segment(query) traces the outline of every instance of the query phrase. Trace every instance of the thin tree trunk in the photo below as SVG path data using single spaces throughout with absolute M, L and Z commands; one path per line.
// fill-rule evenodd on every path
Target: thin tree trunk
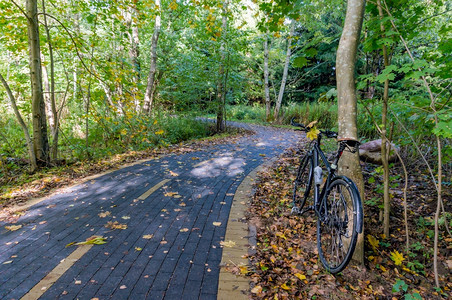
M 40 52 L 39 25 L 37 15 L 37 0 L 27 0 L 26 3 L 27 23 L 28 33 L 29 57 L 30 76 L 32 91 L 32 106 L 33 128 L 33 145 L 38 167 L 48 165 L 50 160 L 49 157 L 49 146 L 47 134 L 47 128 L 45 106 L 42 87 L 42 77 Z
M 131 7 L 130 20 L 131 31 L 130 38 L 130 45 L 129 54 L 133 68 L 133 76 L 132 78 L 133 82 L 132 93 L 134 100 L 135 111 L 138 113 L 141 111 L 141 107 L 139 94 L 138 85 L 140 78 L 140 73 L 139 48 L 139 33 L 138 26 L 135 21 L 137 13 L 136 7 Z
M 365 4 L 365 0 L 348 0 L 344 26 L 337 52 L 336 61 L 336 74 L 338 97 L 338 120 L 339 138 L 358 140 L 357 127 L 357 100 L 354 74 L 355 68 L 357 49 L 363 20 Z M 362 199 L 364 199 L 364 185 L 362 173 L 359 161 L 358 153 L 353 154 L 349 152 L 345 151 L 341 159 L 339 166 L 339 172 L 344 175 L 352 179 L 358 187 Z M 363 234 L 359 235 L 355 253 L 353 258 L 362 264 L 364 261 L 364 245 Z
M 47 21 L 47 18 L 45 10 L 45 2 L 46 1 L 42 0 L 42 4 L 44 20 L 44 25 L 48 42 L 50 63 L 50 106 L 49 121 L 51 129 L 52 139 L 52 143 L 51 154 L 52 160 L 57 160 L 58 148 L 59 123 L 58 113 L 56 108 L 55 89 L 55 75 L 54 64 L 53 47 L 49 29 Z
M 264 86 L 265 94 L 266 114 L 266 120 L 269 121 L 271 111 L 271 103 L 269 85 L 269 74 L 268 61 L 269 57 L 268 38 L 268 30 L 264 38 Z
M 24 122 L 16 103 L 16 100 L 8 84 L 2 75 L 0 73 L 0 80 L 2 83 L 7 93 L 9 100 L 10 98 L 11 105 L 18 121 L 24 133 L 27 145 L 30 160 L 31 170 L 33 172 L 37 169 L 37 165 L 35 152 L 34 151 L 33 142 L 30 136 L 28 128 Z
M 390 207 L 389 184 L 389 161 L 388 163 L 389 150 L 388 148 L 389 142 L 387 139 L 387 113 L 388 109 L 389 87 L 389 79 L 386 79 L 384 83 L 384 89 L 382 105 L 382 112 L 381 135 L 382 142 L 381 145 L 381 153 L 383 169 L 383 178 L 384 188 L 383 193 L 384 199 L 383 203 L 384 208 L 383 221 L 384 233 L 387 238 L 389 237 L 390 221 Z M 380 0 L 377 0 L 378 11 L 379 11 L 381 33 L 384 34 L 385 32 L 385 27 L 382 21 L 384 16 Z M 384 44 L 382 48 L 385 69 L 390 64 L 386 46 Z
M 225 51 L 225 44 L 226 40 L 224 36 L 227 31 L 227 20 L 228 0 L 223 1 L 222 31 L 222 35 L 221 40 L 222 38 L 220 49 L 221 56 L 220 61 L 219 74 L 217 88 L 217 101 L 218 105 L 217 112 L 217 121 L 216 126 L 217 132 L 223 132 L 225 129 L 225 83 L 224 85 L 225 66 L 224 68 L 226 58 Z
M 290 63 L 291 49 L 291 43 L 295 28 L 295 21 L 292 21 L 291 23 L 290 36 L 289 34 L 287 49 L 285 62 L 281 84 L 276 104 L 274 112 L 274 120 L 277 121 L 279 116 L 281 106 L 284 93 L 287 80 L 289 64 Z
M 159 7 L 159 11 L 156 16 L 155 21 L 154 30 L 152 38 L 151 47 L 151 60 L 150 69 L 148 77 L 146 90 L 144 98 L 144 103 L 143 110 L 145 113 L 149 113 L 151 111 L 153 102 L 153 95 L 154 95 L 153 91 L 155 88 L 154 81 L 157 68 L 157 50 L 158 40 L 160 32 L 161 26 L 161 17 L 160 15 L 162 10 L 160 8 L 160 0 L 155 0 L 155 5 Z

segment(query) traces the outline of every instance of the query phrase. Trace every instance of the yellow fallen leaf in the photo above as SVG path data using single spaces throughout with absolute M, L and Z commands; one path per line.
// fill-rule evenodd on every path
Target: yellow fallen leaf
M 230 241 L 221 241 L 220 244 L 221 246 L 231 248 L 235 246 L 237 244 L 233 241 L 229 240 Z
M 6 264 L 10 264 L 14 261 L 11 260 L 10 261 L 6 261 L 2 263 L 5 265 Z
M 239 269 L 240 269 L 240 273 L 243 275 L 246 275 L 248 272 L 248 267 L 246 266 L 240 266 Z
M 368 233 L 367 238 L 374 251 L 376 250 L 376 249 L 379 245 L 379 240 L 372 236 L 372 235 L 369 234 Z
M 404 259 L 403 254 L 399 253 L 396 249 L 394 252 L 390 252 L 391 254 L 391 259 L 394 261 L 395 265 L 401 265 L 403 260 L 405 260 L 405 257 Z
M 170 171 L 170 175 L 174 177 L 176 177 L 180 175 L 172 171 Z
M 182 201 L 179 205 L 179 206 L 184 207 L 187 205 L 183 202 Z
M 138 251 L 142 251 L 142 248 L 138 247 L 135 247 L 135 250 Z
M 126 220 L 130 219 L 130 216 L 122 216 L 122 219 Z
M 101 236 L 92 236 L 88 238 L 83 242 L 79 242 L 74 244 L 77 245 L 92 245 L 90 244 L 97 245 L 101 245 L 106 243 L 106 238 L 105 238 Z
M 151 235 L 143 235 L 143 237 L 141 238 L 146 239 L 151 239 L 153 236 L 153 234 L 149 234 Z
M 82 283 L 81 280 L 76 280 L 75 283 L 76 285 L 80 285 Z
M 222 223 L 220 222 L 213 222 L 213 225 L 216 226 L 221 226 Z
M 285 283 L 281 285 L 281 288 L 285 290 L 290 290 L 292 289 L 288 286 L 287 285 L 286 283 Z
M 295 275 L 298 279 L 302 280 L 305 280 L 306 278 L 306 276 L 302 274 L 298 273 L 294 274 L 294 277 Z
M 184 228 L 180 229 L 180 232 L 187 232 L 190 230 L 187 228 Z
M 177 193 L 179 192 L 168 192 L 164 194 L 164 196 L 173 197 L 174 197 L 179 194 Z
M 5 229 L 11 231 L 15 231 L 20 229 L 21 227 L 22 229 L 22 225 L 12 225 L 10 226 L 5 226 Z
M 112 214 L 108 211 L 100 213 L 97 215 L 101 218 L 104 218 L 111 215 Z
M 162 130 L 158 130 L 160 131 L 156 131 L 155 134 L 157 135 L 161 135 L 165 132 Z

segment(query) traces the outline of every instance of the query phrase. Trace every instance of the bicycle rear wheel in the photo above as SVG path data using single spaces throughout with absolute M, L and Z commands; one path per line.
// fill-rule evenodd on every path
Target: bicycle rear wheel
M 361 228 L 362 221 L 356 218 L 362 218 L 362 213 L 361 202 L 357 188 L 348 178 L 336 177 L 331 183 L 320 210 L 320 215 L 317 222 L 317 245 L 321 262 L 328 271 L 334 274 L 340 272 L 346 267 L 353 255 L 357 240 L 359 228 Z
M 301 160 L 297 173 L 297 177 L 294 184 L 293 195 L 293 206 L 298 208 L 300 213 L 307 201 L 309 197 L 312 199 L 312 183 L 313 179 L 312 172 L 312 156 L 306 154 Z

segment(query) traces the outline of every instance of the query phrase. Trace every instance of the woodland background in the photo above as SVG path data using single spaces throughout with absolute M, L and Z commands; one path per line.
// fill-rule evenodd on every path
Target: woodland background
M 1 204 L 12 201 L 19 196 L 20 187 L 52 174 L 53 181 L 58 180 L 58 171 L 69 166 L 83 167 L 126 152 L 133 155 L 225 131 L 225 120 L 237 120 L 269 124 L 287 125 L 293 117 L 305 123 L 317 120 L 320 128 L 337 129 L 336 53 L 342 32 L 347 2 L 338 0 L 324 1 L 257 0 L 249 1 L 226 0 L 82 1 L 57 0 L 0 0 L 0 178 Z M 362 142 L 379 138 L 391 140 L 398 148 L 405 167 L 387 163 L 371 170 L 367 179 L 374 183 L 377 197 L 366 200 L 366 205 L 383 211 L 380 226 L 385 239 L 389 236 L 389 210 L 394 191 L 403 189 L 403 178 L 426 184 L 437 202 L 417 217 L 415 225 L 430 226 L 432 243 L 418 251 L 420 255 L 436 256 L 439 239 L 444 259 L 450 262 L 451 234 L 444 234 L 452 224 L 452 216 L 447 205 L 450 200 L 452 117 L 451 102 L 452 2 L 437 0 L 376 0 L 367 2 L 357 55 L 355 75 L 357 88 L 358 134 Z M 216 117 L 216 126 L 210 126 L 195 120 L 200 116 Z M 426 272 L 425 263 L 418 263 L 413 272 Z M 407 251 L 414 251 L 407 240 Z M 438 289 L 440 285 L 437 275 L 435 281 Z

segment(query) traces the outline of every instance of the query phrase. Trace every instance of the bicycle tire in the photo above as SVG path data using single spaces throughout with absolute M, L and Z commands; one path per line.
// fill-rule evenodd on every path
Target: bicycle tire
M 312 188 L 313 176 L 312 171 L 313 173 L 312 166 L 312 156 L 308 155 L 305 155 L 300 162 L 300 164 L 297 173 L 297 177 L 294 184 L 293 195 L 293 203 L 294 207 L 298 207 L 299 211 L 301 211 L 310 197 L 312 198 Z
M 333 179 L 324 198 L 326 203 L 320 208 L 320 216 L 317 221 L 317 246 L 320 259 L 325 268 L 333 274 L 339 273 L 347 266 L 353 255 L 356 245 L 358 234 L 361 230 L 362 226 L 362 206 L 360 196 L 355 184 L 351 180 L 346 177 L 339 176 Z

